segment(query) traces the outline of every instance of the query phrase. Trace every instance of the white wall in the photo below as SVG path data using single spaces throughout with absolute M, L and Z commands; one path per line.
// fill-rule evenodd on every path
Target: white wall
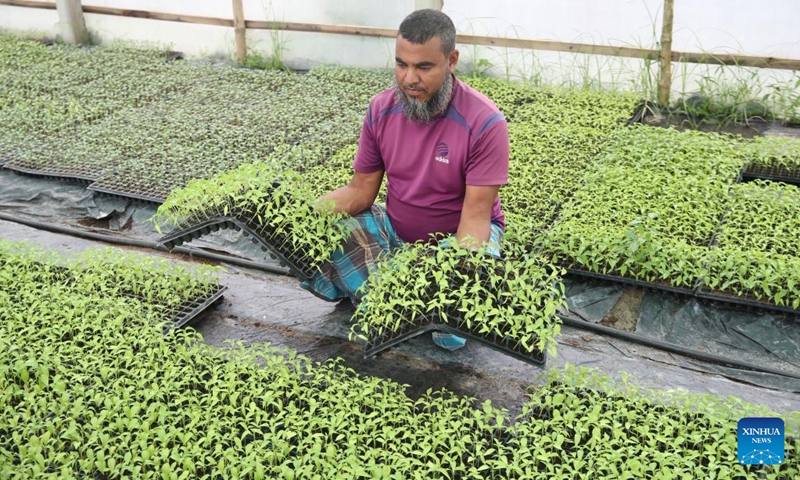
M 662 0 L 444 0 L 443 10 L 453 18 L 459 32 L 463 33 L 657 49 L 661 30 Z M 773 0 L 763 3 L 746 0 L 677 0 L 675 10 L 673 49 L 678 51 L 739 53 L 800 59 L 800 0 Z M 641 85 L 656 78 L 658 66 L 633 59 L 460 45 L 462 56 L 461 71 L 478 68 L 494 75 L 552 83 L 585 84 L 641 89 Z M 307 68 L 320 63 L 383 67 L 392 65 L 394 42 L 390 39 L 296 32 L 275 32 L 248 30 L 248 47 L 264 55 L 272 55 L 275 46 L 286 64 L 294 68 Z M 269 20 L 373 26 L 395 28 L 418 2 L 413 0 L 243 0 L 247 20 Z M 233 30 L 229 28 L 86 14 L 87 28 L 102 42 L 118 39 L 157 42 L 192 56 L 234 56 Z M 232 18 L 231 0 L 172 0 L 168 2 L 153 0 L 83 0 L 83 4 L 227 18 Z M 741 83 L 757 78 L 764 84 L 793 81 L 799 75 L 788 71 L 726 68 L 692 65 L 675 69 L 674 88 L 676 92 L 691 91 L 705 75 L 720 75 Z M 0 6 L 0 28 L 19 30 L 33 29 L 56 35 L 58 18 L 56 11 Z

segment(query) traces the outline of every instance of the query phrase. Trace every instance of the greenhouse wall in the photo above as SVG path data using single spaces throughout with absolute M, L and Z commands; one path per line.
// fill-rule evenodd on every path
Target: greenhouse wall
M 469 0 L 444 0 L 442 9 L 452 17 L 460 33 L 467 34 L 654 49 L 659 49 L 663 0 L 565 0 L 557 2 L 542 0 L 507 0 L 500 2 Z M 730 53 L 800 59 L 800 31 L 795 24 L 800 15 L 800 3 L 795 0 L 773 0 L 767 5 L 745 0 L 707 0 L 703 2 L 679 2 L 675 3 L 673 51 Z M 467 45 L 461 45 L 461 73 L 477 73 L 542 83 L 652 91 L 657 83 L 658 63 L 627 58 Z M 322 63 L 382 67 L 393 64 L 393 43 L 392 39 L 317 33 L 255 30 L 247 30 L 248 51 L 266 57 L 277 57 L 290 68 L 305 69 Z M 362 0 L 243 0 L 245 19 L 396 28 L 404 16 L 418 6 L 432 3 L 416 0 L 385 2 Z M 232 58 L 235 52 L 233 28 L 90 14 L 86 14 L 87 26 L 97 41 L 106 42 L 117 39 L 165 44 L 191 57 Z M 756 92 L 774 85 L 791 85 L 800 78 L 800 74 L 790 71 L 690 64 L 673 66 L 673 92 L 680 94 L 704 88 L 729 89 L 748 88 Z M 188 0 L 83 0 L 83 5 L 131 9 L 233 19 L 231 0 L 199 2 Z M 0 6 L 0 28 L 58 33 L 58 15 L 52 10 Z

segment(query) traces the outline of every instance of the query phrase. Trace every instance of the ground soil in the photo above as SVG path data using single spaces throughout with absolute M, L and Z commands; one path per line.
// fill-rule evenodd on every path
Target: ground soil
M 624 289 L 619 299 L 606 316 L 601 320 L 600 324 L 606 326 L 629 332 L 635 332 L 637 321 L 640 313 L 645 290 L 641 288 L 629 287 Z

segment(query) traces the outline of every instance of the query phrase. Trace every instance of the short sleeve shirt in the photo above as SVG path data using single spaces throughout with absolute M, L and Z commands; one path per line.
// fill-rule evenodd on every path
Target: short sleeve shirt
M 445 115 L 427 124 L 408 120 L 403 113 L 403 107 L 395 98 L 395 89 L 391 88 L 377 95 L 371 102 L 364 121 L 357 154 L 353 165 L 355 170 L 362 173 L 385 171 L 387 182 L 387 212 L 394 228 L 404 241 L 430 240 L 430 235 L 437 233 L 455 233 L 458 227 L 467 185 L 483 186 L 504 185 L 508 182 L 509 148 L 508 126 L 504 116 L 490 100 L 455 77 L 450 105 Z M 494 202 L 491 221 L 505 227 L 499 196 Z

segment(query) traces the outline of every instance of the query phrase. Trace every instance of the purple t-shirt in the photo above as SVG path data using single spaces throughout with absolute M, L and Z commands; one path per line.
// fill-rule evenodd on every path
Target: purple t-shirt
M 508 182 L 509 144 L 508 127 L 503 115 L 490 100 L 455 77 L 451 104 L 445 115 L 428 124 L 410 121 L 404 116 L 402 105 L 396 102 L 394 87 L 377 95 L 371 102 L 365 118 L 353 167 L 358 172 L 370 174 L 384 169 L 387 179 L 387 213 L 398 235 L 405 241 L 429 240 L 432 233 L 455 233 L 459 224 L 466 186 L 504 185 Z M 505 227 L 499 196 L 493 204 L 492 222 Z

